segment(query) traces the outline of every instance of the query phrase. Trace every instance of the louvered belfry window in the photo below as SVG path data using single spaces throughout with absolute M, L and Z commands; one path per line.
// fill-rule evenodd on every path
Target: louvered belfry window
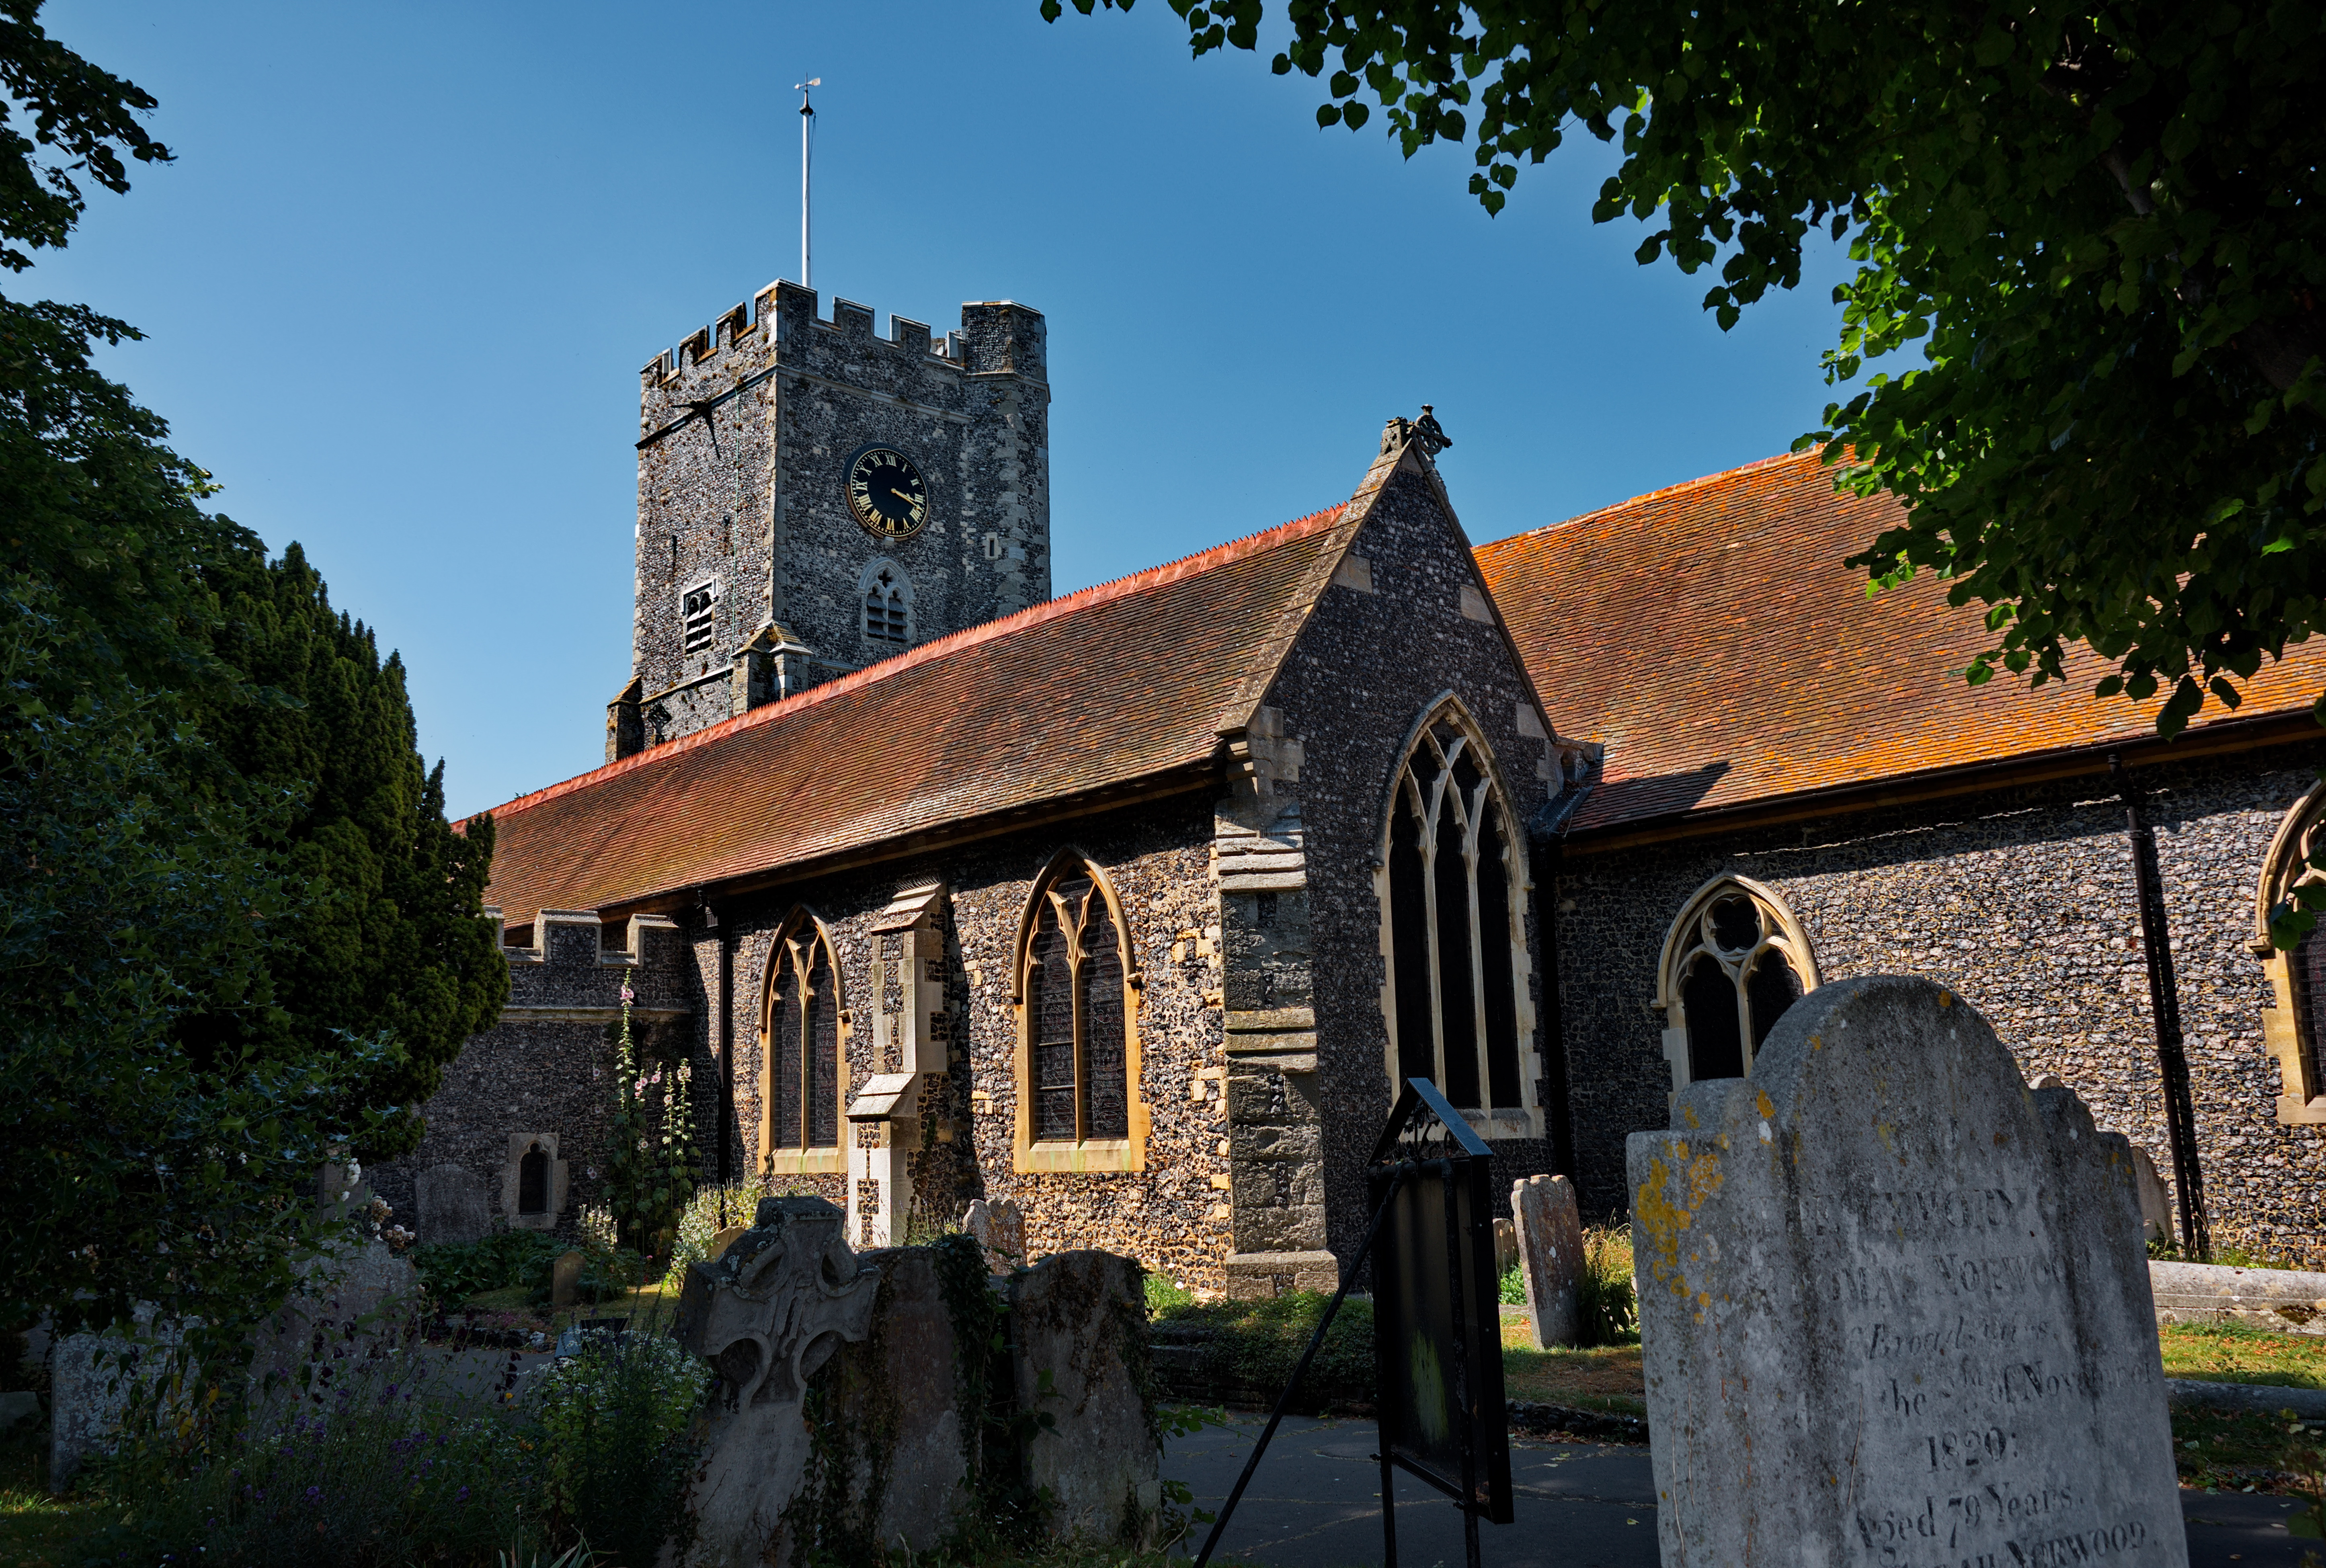
M 811 918 L 797 916 L 786 923 L 771 955 L 764 1060 L 763 1113 L 767 1127 L 766 1146 L 772 1152 L 839 1147 L 842 1093 L 839 984 L 831 948 L 819 925 Z
M 707 649 L 716 638 L 716 586 L 708 584 L 685 591 L 682 600 L 684 652 L 690 654 Z
M 909 641 L 908 608 L 898 575 L 892 569 L 882 568 L 866 588 L 864 612 L 865 635 L 870 639 L 902 644 Z
M 1518 874 L 1503 803 L 1465 730 L 1447 717 L 1425 727 L 1393 788 L 1388 834 L 1386 931 L 1398 1078 L 1428 1079 L 1459 1109 L 1514 1111 L 1524 1109 L 1520 1053 L 1515 883 Z
M 1028 1053 L 1031 1135 L 1037 1143 L 1123 1138 L 1129 1136 L 1126 976 L 1114 915 L 1105 894 L 1084 870 L 1071 866 L 1056 874 L 1039 893 L 1024 957 L 1024 1004 Z

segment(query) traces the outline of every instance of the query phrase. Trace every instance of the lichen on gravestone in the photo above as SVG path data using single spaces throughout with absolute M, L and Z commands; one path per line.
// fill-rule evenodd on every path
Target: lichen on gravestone
M 1675 1099 L 1671 1131 L 1633 1134 L 1628 1149 L 1647 1399 L 1664 1568 L 1810 1563 L 1890 1568 L 2117 1560 L 2175 1568 L 2187 1561 L 2132 1158 L 2121 1135 L 2097 1133 L 2088 1109 L 2065 1087 L 2032 1090 L 1982 1017 L 1961 999 L 1926 979 L 1875 976 L 1823 987 L 1793 1006 L 1754 1056 L 1752 1077 L 1697 1082 Z

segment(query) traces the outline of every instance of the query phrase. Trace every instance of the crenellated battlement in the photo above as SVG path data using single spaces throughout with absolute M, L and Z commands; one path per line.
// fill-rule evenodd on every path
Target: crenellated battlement
M 961 328 L 936 337 L 927 324 L 892 313 L 887 336 L 876 336 L 873 308 L 834 296 L 829 319 L 820 315 L 818 292 L 780 279 L 648 361 L 641 369 L 642 394 L 649 396 L 700 374 L 725 371 L 749 374 L 759 368 L 772 343 L 777 360 L 816 371 L 817 362 L 840 352 L 859 358 L 867 349 L 894 356 L 898 366 L 944 366 L 968 375 L 1012 374 L 1038 381 L 1047 380 L 1046 330 L 1041 312 L 1013 302 L 974 302 L 963 304 Z

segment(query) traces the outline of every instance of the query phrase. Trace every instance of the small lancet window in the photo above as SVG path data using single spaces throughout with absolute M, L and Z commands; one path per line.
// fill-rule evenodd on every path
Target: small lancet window
M 1741 877 L 1717 878 L 1690 899 L 1667 937 L 1658 1005 L 1666 1015 L 1666 1052 L 1673 1071 L 1675 1088 L 1701 1080 L 1745 1076 L 1756 1053 L 1788 1008 L 1818 982 L 1807 937 L 1773 892 Z
M 551 1161 L 548 1154 L 537 1141 L 530 1146 L 519 1161 L 517 1212 L 522 1215 L 538 1215 L 548 1213 Z
M 1107 895 L 1084 866 L 1072 864 L 1057 868 L 1039 890 L 1021 955 L 1031 1139 L 1038 1144 L 1124 1138 L 1130 1136 L 1130 1105 L 1127 980 L 1116 914 Z
M 842 1007 L 837 969 L 828 938 L 815 919 L 800 911 L 786 922 L 771 951 L 768 980 L 762 1071 L 762 1155 L 839 1147 L 842 1091 L 840 1015 Z
M 1422 728 L 1392 791 L 1387 834 L 1383 921 L 1397 1077 L 1433 1081 L 1457 1109 L 1522 1113 L 1527 1102 L 1521 1064 L 1521 952 L 1525 937 L 1519 918 L 1523 876 L 1502 793 L 1487 772 L 1479 744 L 1450 710 Z

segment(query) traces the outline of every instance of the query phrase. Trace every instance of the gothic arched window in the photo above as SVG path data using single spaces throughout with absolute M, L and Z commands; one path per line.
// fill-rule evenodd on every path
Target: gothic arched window
M 1021 930 L 1017 968 L 1020 1031 L 1018 1169 L 1142 1169 L 1147 1116 L 1140 1092 L 1136 994 L 1140 982 L 1118 903 L 1103 876 L 1081 856 L 1064 854 L 1038 879 Z
M 2282 821 L 2264 864 L 2257 893 L 2255 932 L 2248 947 L 2261 960 L 2277 1006 L 2262 1010 L 2264 1049 L 2278 1062 L 2281 1081 L 2275 1115 L 2281 1125 L 2326 1124 L 2326 921 L 2314 929 L 2290 952 L 2275 948 L 2269 938 L 2269 913 L 2274 906 L 2291 898 L 2294 887 L 2321 877 L 2309 864 L 2310 856 L 2326 843 L 2326 783 L 2305 793 Z
M 895 562 L 879 559 L 865 567 L 860 584 L 863 608 L 863 634 L 869 640 L 902 645 L 910 642 L 913 590 L 909 577 Z
M 1483 741 L 1457 703 L 1448 700 L 1417 732 L 1391 791 L 1382 876 L 1385 997 L 1393 1081 L 1419 1077 L 1434 1081 L 1457 1109 L 1478 1110 L 1493 1135 L 1533 1137 L 1534 1087 L 1527 1069 L 1533 1017 L 1528 996 L 1522 849 Z
M 1784 1012 L 1819 982 L 1808 937 L 1782 900 L 1771 889 L 1742 877 L 1722 877 L 1705 885 L 1689 899 L 1667 935 L 1661 964 L 1656 1004 L 1665 1016 L 1664 1043 L 1676 1090 L 1696 1081 L 1746 1076 L 1754 1056 Z
M 846 1091 L 844 1003 L 832 944 L 820 922 L 802 909 L 786 920 L 773 944 L 768 962 L 761 1039 L 759 1156 L 763 1170 L 787 1172 L 841 1168 L 842 1113 Z

